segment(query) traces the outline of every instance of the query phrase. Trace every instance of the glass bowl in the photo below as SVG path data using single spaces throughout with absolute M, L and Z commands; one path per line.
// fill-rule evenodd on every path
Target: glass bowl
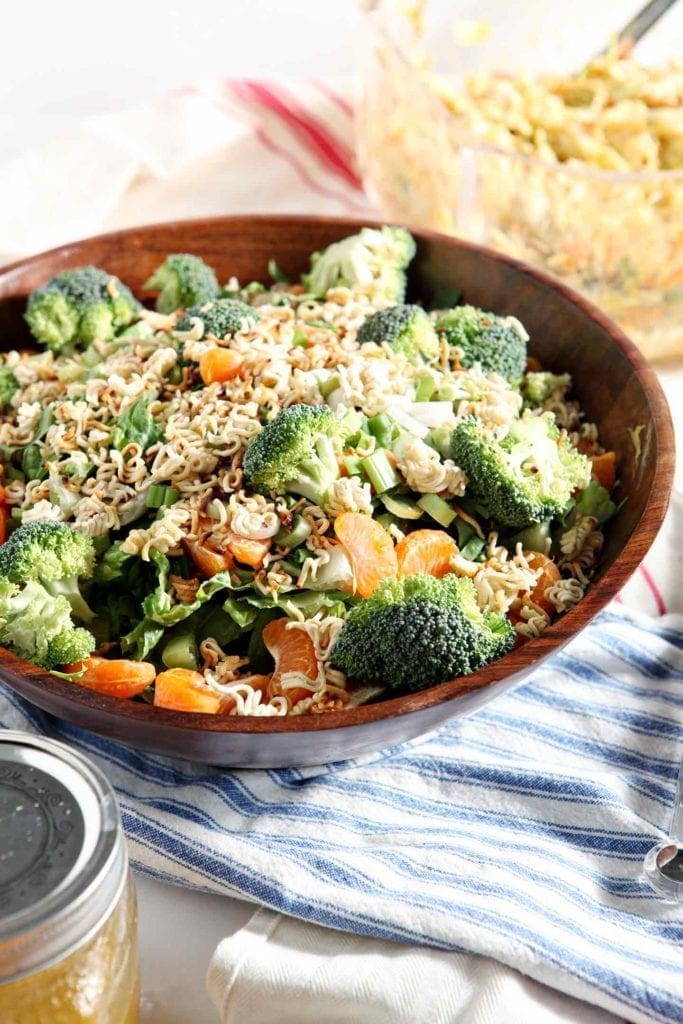
M 501 22 L 502 5 L 483 0 L 476 8 L 482 16 L 497 9 L 499 19 L 477 24 L 455 20 L 471 4 L 406 5 L 384 0 L 366 5 L 363 56 L 363 90 L 359 110 L 360 157 L 366 184 L 387 218 L 456 235 L 492 247 L 554 274 L 585 295 L 620 324 L 650 359 L 683 359 L 683 170 L 614 171 L 579 162 L 551 162 L 472 139 L 450 102 L 468 75 L 494 70 L 531 75 L 548 69 L 547 60 L 555 70 L 580 66 L 575 37 L 580 34 L 584 61 L 590 54 L 590 40 L 568 23 L 567 13 L 547 12 L 536 26 L 544 45 L 534 47 L 534 38 L 517 24 L 517 37 L 511 36 L 510 14 Z

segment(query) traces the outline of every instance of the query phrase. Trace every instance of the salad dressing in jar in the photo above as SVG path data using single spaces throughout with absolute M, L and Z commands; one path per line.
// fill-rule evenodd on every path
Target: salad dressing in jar
M 4 731 L 0 733 L 0 1023 L 5 1024 L 138 1024 L 139 991 L 136 904 L 117 804 L 109 782 L 97 768 L 63 744 L 22 732 Z

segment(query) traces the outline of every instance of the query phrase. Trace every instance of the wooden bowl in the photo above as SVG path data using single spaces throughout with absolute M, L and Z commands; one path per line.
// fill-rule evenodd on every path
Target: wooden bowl
M 419 247 L 410 272 L 410 299 L 428 302 L 440 288 L 462 289 L 466 301 L 501 314 L 517 315 L 531 333 L 530 349 L 548 369 L 571 372 L 583 410 L 598 424 L 603 445 L 618 452 L 619 496 L 628 500 L 607 527 L 605 548 L 595 579 L 582 602 L 549 627 L 542 636 L 474 674 L 417 693 L 342 712 L 290 718 L 237 718 L 173 712 L 138 703 L 102 696 L 41 671 L 0 648 L 0 678 L 29 701 L 58 717 L 141 749 L 223 766 L 260 767 L 304 766 L 348 758 L 411 739 L 457 716 L 469 714 L 525 679 L 537 666 L 574 636 L 613 598 L 642 560 L 662 523 L 668 503 L 673 473 L 673 431 L 667 404 L 653 370 L 623 333 L 586 300 L 543 273 L 491 251 L 433 233 L 415 232 Z M 309 253 L 357 230 L 361 225 L 352 221 L 300 217 L 252 216 L 177 222 L 112 233 L 68 245 L 21 261 L 0 271 L 0 335 L 4 348 L 27 346 L 29 339 L 22 317 L 27 294 L 61 269 L 91 263 L 107 269 L 138 291 L 147 277 L 169 252 L 197 253 L 215 267 L 221 281 L 235 274 L 240 280 L 267 279 L 267 261 L 273 256 L 284 271 L 296 276 L 306 267 Z M 628 429 L 642 426 L 638 454 Z

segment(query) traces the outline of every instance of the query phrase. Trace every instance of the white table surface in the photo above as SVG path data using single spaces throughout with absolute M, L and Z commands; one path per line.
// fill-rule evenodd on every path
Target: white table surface
M 220 939 L 232 934 L 244 925 L 255 910 L 254 905 L 234 899 L 195 892 L 161 882 L 136 872 L 135 879 L 138 898 L 142 993 L 141 1008 L 141 1024 L 217 1024 L 218 1017 L 206 993 L 204 979 L 211 956 Z

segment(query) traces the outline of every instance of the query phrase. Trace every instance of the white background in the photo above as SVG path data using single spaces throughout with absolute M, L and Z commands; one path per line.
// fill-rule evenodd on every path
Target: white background
M 339 77 L 352 74 L 359 3 L 355 0 L 152 0 L 117 0 L 114 5 L 96 4 L 89 0 L 26 0 L 13 4 L 3 23 L 3 51 L 0 63 L 0 157 L 69 129 L 80 114 L 110 111 L 149 100 L 166 89 L 220 76 L 315 75 Z M 569 4 L 539 0 L 432 0 L 432 7 L 446 7 L 455 17 L 477 18 L 487 13 L 495 24 L 503 24 L 507 52 L 557 46 L 556 24 L 561 23 L 563 36 L 580 61 L 588 57 L 643 4 L 644 0 L 574 0 Z M 668 13 L 643 48 L 644 55 L 662 42 L 667 50 L 683 53 L 683 2 Z

